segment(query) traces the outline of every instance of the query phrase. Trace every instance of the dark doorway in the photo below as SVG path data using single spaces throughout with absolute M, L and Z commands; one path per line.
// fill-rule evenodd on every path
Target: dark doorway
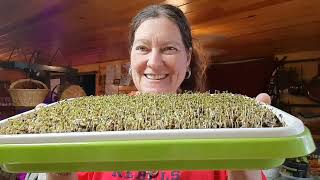
M 94 95 L 95 95 L 96 90 L 95 83 L 96 78 L 96 74 L 81 74 L 80 77 L 80 85 L 84 90 L 86 92 L 87 96 Z

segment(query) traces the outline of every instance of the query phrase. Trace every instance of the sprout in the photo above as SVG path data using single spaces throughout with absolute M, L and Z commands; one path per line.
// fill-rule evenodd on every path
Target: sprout
M 162 94 L 158 95 L 146 94 L 135 96 L 122 95 L 81 97 L 73 100 L 63 101 L 49 107 L 42 108 L 32 113 L 24 115 L 14 119 L 10 119 L 8 123 L 0 128 L 0 133 L 5 134 L 48 133 L 105 131 L 144 130 L 169 129 L 194 129 L 217 128 L 248 128 L 281 127 L 286 125 L 281 121 L 267 107 L 263 106 L 255 100 L 245 96 L 228 93 L 219 93 L 211 95 L 207 93 L 187 93 L 185 94 Z

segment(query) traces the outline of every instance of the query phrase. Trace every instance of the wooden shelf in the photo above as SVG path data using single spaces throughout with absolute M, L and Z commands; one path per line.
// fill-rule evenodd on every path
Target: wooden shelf
M 0 105 L 0 110 L 3 111 L 1 110 L 11 109 L 15 109 L 15 106 L 6 106 Z
M 312 106 L 319 106 L 320 108 L 320 103 L 312 100 L 309 98 L 305 96 L 298 96 L 292 95 L 286 92 L 280 94 L 280 101 L 284 103 L 293 106 L 291 105 L 307 106 L 305 107 Z
M 137 91 L 138 90 L 134 87 L 136 86 L 119 86 L 119 94 L 127 94 L 133 91 Z

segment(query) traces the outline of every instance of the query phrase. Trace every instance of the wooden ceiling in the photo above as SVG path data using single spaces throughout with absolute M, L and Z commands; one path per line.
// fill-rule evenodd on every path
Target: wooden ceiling
M 16 49 L 11 57 L 12 60 L 23 61 L 30 58 L 34 51 L 40 52 L 36 63 L 47 64 L 51 61 L 55 64 L 65 65 L 70 63 L 74 65 L 108 61 L 129 58 L 128 51 L 128 25 L 132 17 L 142 8 L 150 4 L 159 3 L 169 3 L 178 6 L 185 13 L 191 24 L 194 38 L 202 42 L 204 46 L 216 61 L 234 60 L 283 53 L 311 50 L 320 50 L 320 0 L 165 0 L 79 0 L 75 1 L 53 0 L 48 1 L 38 0 L 1 0 L 0 5 L 0 60 L 7 61 L 14 48 Z

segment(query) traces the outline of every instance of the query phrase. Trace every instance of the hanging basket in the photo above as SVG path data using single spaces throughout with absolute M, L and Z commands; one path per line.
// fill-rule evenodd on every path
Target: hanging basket
M 28 107 L 34 107 L 39 104 L 43 102 L 47 95 L 49 91 L 48 87 L 43 83 L 40 81 L 29 79 L 22 79 L 12 83 L 10 86 L 9 92 L 12 99 L 13 103 L 15 106 Z

